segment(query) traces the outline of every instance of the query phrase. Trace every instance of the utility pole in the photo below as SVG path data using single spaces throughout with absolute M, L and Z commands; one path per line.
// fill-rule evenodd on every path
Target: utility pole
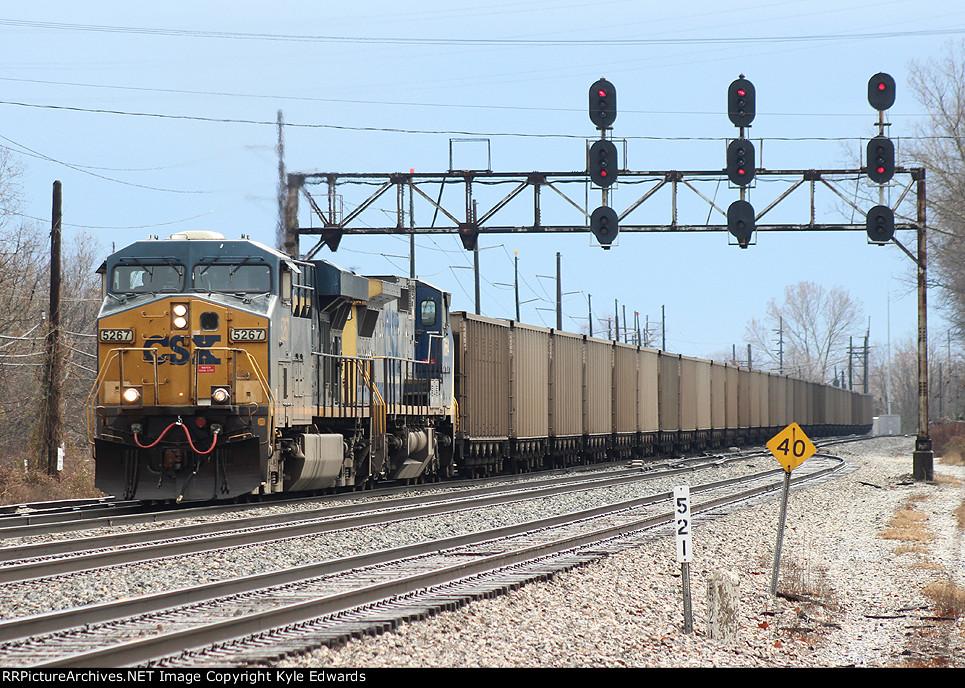
M 561 275 L 561 254 L 557 251 L 556 256 L 556 324 L 557 330 L 562 330 L 562 298 Z
M 619 308 L 617 298 L 614 301 L 614 319 L 615 323 L 614 332 L 615 336 L 613 340 L 619 342 L 620 332 Z
M 779 316 L 779 331 L 778 329 L 779 338 L 778 343 L 779 347 L 778 351 L 779 357 L 779 374 L 784 375 L 783 366 L 783 316 Z
M 475 315 L 481 315 L 480 296 L 480 278 L 479 255 L 478 242 L 473 249 L 474 269 L 475 309 Z M 477 202 L 474 199 L 472 206 L 472 213 L 473 221 L 475 223 L 477 206 Z
M 666 338 L 665 315 L 665 307 L 663 304 L 661 307 L 661 322 L 662 342 L 661 346 L 662 350 L 666 350 Z
M 516 321 L 520 322 L 520 312 L 519 289 L 518 266 L 518 251 L 514 251 L 514 286 L 515 308 L 515 313 Z
M 475 308 L 475 315 L 481 315 L 480 302 L 480 277 L 479 270 L 480 272 L 479 259 L 479 249 L 477 247 L 473 249 L 474 273 L 474 286 Z
M 854 352 L 853 341 L 853 337 L 849 337 L 849 343 L 848 372 L 848 389 L 853 391 L 853 358 Z
M 283 113 L 279 109 L 277 115 L 277 125 L 278 129 L 277 136 L 276 152 L 278 157 L 278 171 L 279 177 L 277 193 L 278 215 L 278 221 L 276 229 L 276 244 L 279 250 L 285 251 L 287 239 L 286 209 L 287 203 L 286 199 L 287 185 L 284 157 L 284 146 Z
M 588 314 L 589 332 L 589 336 L 593 338 L 593 329 L 592 306 L 592 295 L 588 293 Z
M 49 313 L 47 336 L 46 389 L 46 405 L 44 417 L 43 438 L 46 455 L 46 471 L 48 475 L 59 477 L 59 471 L 62 467 L 62 440 L 63 432 L 61 408 L 61 381 L 63 376 L 60 337 L 61 291 L 62 285 L 61 258 L 62 188 L 60 180 L 53 183 Z
M 414 280 L 416 276 L 415 239 L 414 196 L 414 190 L 410 185 L 409 204 L 410 230 L 414 230 L 410 234 L 410 278 Z M 517 321 L 518 319 L 518 295 L 517 297 Z M 414 174 L 414 167 L 409 171 Z

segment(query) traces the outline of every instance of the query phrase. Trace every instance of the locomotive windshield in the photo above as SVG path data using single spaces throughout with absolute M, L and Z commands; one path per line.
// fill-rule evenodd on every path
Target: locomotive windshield
M 178 293 L 183 291 L 185 270 L 184 265 L 170 264 L 151 265 L 140 263 L 136 265 L 119 265 L 114 268 L 110 283 L 110 291 L 114 293 L 152 293 L 165 292 Z
M 193 289 L 197 291 L 237 293 L 264 293 L 272 291 L 271 273 L 269 265 L 259 264 L 218 264 L 196 264 L 193 271 Z

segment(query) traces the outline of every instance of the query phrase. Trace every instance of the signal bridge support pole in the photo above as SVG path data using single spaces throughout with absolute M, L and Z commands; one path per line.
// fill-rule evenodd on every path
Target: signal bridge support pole
M 927 290 L 926 267 L 926 203 L 925 170 L 921 168 L 918 172 L 917 183 L 917 275 L 918 299 L 918 370 L 919 392 L 919 423 L 913 460 L 913 476 L 915 480 L 933 481 L 933 451 L 929 433 L 927 333 Z

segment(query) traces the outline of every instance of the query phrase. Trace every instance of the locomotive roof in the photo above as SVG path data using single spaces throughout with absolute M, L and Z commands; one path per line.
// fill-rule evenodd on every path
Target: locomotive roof
M 126 258 L 159 259 L 172 258 L 192 262 L 206 258 L 248 258 L 261 255 L 265 259 L 288 263 L 297 272 L 296 261 L 286 254 L 249 238 L 227 239 L 218 233 L 194 231 L 175 234 L 166 240 L 148 239 L 135 242 L 112 253 L 98 271 L 106 269 L 107 262 L 116 262 Z

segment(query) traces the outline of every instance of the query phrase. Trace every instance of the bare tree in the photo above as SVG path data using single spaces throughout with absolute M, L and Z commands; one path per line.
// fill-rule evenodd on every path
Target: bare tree
M 12 459 L 18 464 L 40 465 L 38 450 L 45 415 L 42 373 L 46 355 L 46 312 L 49 306 L 50 270 L 50 229 L 22 219 L 18 214 L 21 198 L 19 186 L 20 164 L 6 149 L 0 148 L 0 454 L 5 462 Z M 66 433 L 69 449 L 86 443 L 84 406 L 96 369 L 94 326 L 100 298 L 99 280 L 95 274 L 97 246 L 89 237 L 79 236 L 66 241 L 63 253 L 61 323 L 64 358 L 59 367 L 64 375 Z
M 839 371 L 846 367 L 849 355 L 848 337 L 859 332 L 863 318 L 862 305 L 850 297 L 847 291 L 837 287 L 829 289 L 812 282 L 803 281 L 785 288 L 784 301 L 781 305 L 771 298 L 764 320 L 751 319 L 746 326 L 745 336 L 754 351 L 755 367 L 775 371 L 783 370 L 785 374 L 816 382 L 832 382 L 836 367 Z
M 965 43 L 947 44 L 944 56 L 923 62 L 911 61 L 910 87 L 929 115 L 927 120 L 917 128 L 915 142 L 905 147 L 919 166 L 925 167 L 927 176 L 930 250 L 933 284 L 939 288 L 940 304 L 955 327 L 958 338 L 965 337 L 965 272 L 961 269 L 965 261 Z
M 10 150 L 4 147 L 0 147 L 0 226 L 5 226 L 10 222 L 11 218 L 16 217 L 16 209 L 20 206 L 21 196 L 21 186 L 22 166 L 18 159 L 14 157 Z

